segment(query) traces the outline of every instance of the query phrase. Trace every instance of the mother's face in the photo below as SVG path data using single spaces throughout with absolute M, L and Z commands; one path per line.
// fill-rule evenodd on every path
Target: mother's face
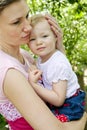
M 30 27 L 28 19 L 29 9 L 25 1 L 26 0 L 21 0 L 16 2 L 15 2 L 6 7 L 1 13 L 0 16 L 0 42 L 7 44 L 14 45 L 12 46 L 21 45 L 22 43 L 24 44 L 28 42 L 30 30 L 31 30 L 31 25 Z

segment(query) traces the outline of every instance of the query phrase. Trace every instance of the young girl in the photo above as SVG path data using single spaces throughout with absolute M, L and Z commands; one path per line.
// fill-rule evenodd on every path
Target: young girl
M 84 110 L 85 91 L 84 93 L 80 88 L 80 84 L 79 86 L 78 81 L 76 75 L 72 69 L 72 68 L 68 60 L 64 54 L 62 53 L 60 48 L 58 48 L 58 44 L 60 44 L 61 43 L 57 43 L 57 39 L 55 35 L 51 29 L 48 22 L 44 17 L 43 15 L 36 15 L 31 17 L 31 23 L 32 29 L 29 41 L 29 47 L 33 53 L 39 57 L 37 61 L 37 65 L 38 69 L 31 70 L 29 74 L 29 80 L 32 86 L 37 93 L 47 104 L 50 109 L 56 116 L 60 121 L 65 122 L 73 120 L 76 120 L 81 118 L 83 114 Z M 42 73 L 42 82 L 43 86 L 37 83 L 38 78 L 41 73 Z M 40 69 L 41 71 L 37 70 Z

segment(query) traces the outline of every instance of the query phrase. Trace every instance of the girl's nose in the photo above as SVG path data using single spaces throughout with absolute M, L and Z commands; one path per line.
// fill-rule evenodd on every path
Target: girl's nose
M 41 45 L 42 44 L 42 40 L 41 39 L 37 39 L 37 43 L 36 41 L 37 45 Z

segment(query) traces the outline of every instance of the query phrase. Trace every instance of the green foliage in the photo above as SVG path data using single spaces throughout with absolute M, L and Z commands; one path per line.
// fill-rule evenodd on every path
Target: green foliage
M 76 10 L 78 9 L 78 3 L 75 3 L 73 6 L 71 5 L 70 4 L 68 8 L 67 6 L 67 10 L 63 9 L 62 11 L 63 15 L 62 19 L 62 23 L 65 23 L 64 24 L 64 25 L 62 24 L 62 27 L 64 32 L 64 44 L 66 49 L 66 53 L 73 67 L 73 68 L 76 72 L 77 73 L 81 75 L 81 73 L 82 75 L 85 69 L 86 69 L 87 63 L 87 54 L 86 49 L 87 51 L 87 44 L 86 46 L 87 41 L 87 37 L 86 39 L 87 33 L 87 29 L 86 31 L 87 23 L 87 19 L 86 14 L 87 16 L 86 12 L 81 10 L 80 12 Z M 66 13 L 64 15 L 63 11 L 64 12 Z M 66 15 L 67 13 L 67 17 Z
M 1 128 L 5 126 L 7 123 L 3 116 L 0 114 L 0 130 L 1 130 Z

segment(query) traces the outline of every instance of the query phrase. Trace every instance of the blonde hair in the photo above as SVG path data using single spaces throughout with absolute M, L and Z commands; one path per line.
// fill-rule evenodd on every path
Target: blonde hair
M 36 25 L 38 23 L 44 20 L 46 20 L 44 16 L 45 15 L 40 14 L 36 14 L 30 17 L 30 23 L 32 27 Z
M 61 29 L 58 24 L 58 29 L 59 27 L 58 32 L 58 37 L 57 35 L 58 38 L 57 39 L 56 48 L 61 51 L 61 52 L 65 54 L 65 50 L 63 44 L 63 34 Z M 46 16 L 42 14 L 36 14 L 30 17 L 30 23 L 33 28 L 38 22 L 40 22 L 44 20 L 48 20 L 44 17 Z M 56 36 L 55 32 L 51 29 L 53 32 L 55 36 Z M 51 27 L 50 23 L 48 22 L 50 26 Z

